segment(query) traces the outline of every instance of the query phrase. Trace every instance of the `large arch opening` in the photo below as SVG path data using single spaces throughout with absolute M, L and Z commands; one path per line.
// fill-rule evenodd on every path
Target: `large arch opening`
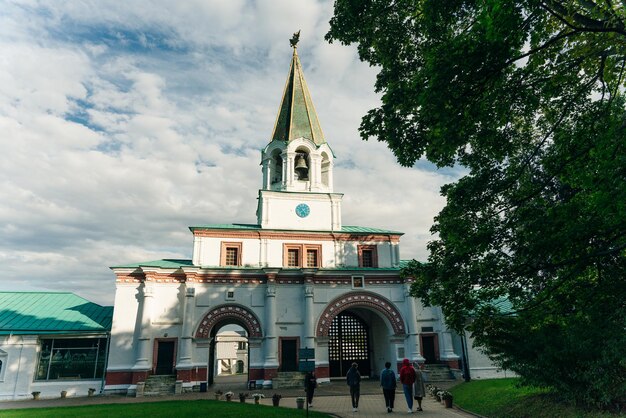
M 359 292 L 353 294 L 342 296 L 329 303 L 318 321 L 316 332 L 318 337 L 328 337 L 329 378 L 344 377 L 352 362 L 356 362 L 359 366 L 359 370 L 362 376 L 375 377 L 384 367 L 385 361 L 396 362 L 395 346 L 389 343 L 390 339 L 405 339 L 405 325 L 400 313 L 394 305 L 386 299 L 369 292 Z
M 362 376 L 370 376 L 371 372 L 370 345 L 370 334 L 368 325 L 358 314 L 348 310 L 342 312 L 335 317 L 332 322 L 329 331 L 329 363 L 330 377 L 341 377 L 345 375 L 353 362 L 357 363 L 359 371 Z

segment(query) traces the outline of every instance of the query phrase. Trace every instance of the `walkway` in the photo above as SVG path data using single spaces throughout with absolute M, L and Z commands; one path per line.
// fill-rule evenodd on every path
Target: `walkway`
M 425 398 L 423 404 L 423 412 L 415 412 L 409 416 L 407 412 L 406 402 L 400 388 L 396 394 L 396 407 L 393 414 L 387 414 L 382 393 L 377 381 L 363 381 L 362 386 L 360 403 L 358 412 L 353 412 L 348 394 L 348 387 L 341 381 L 334 381 L 327 385 L 320 386 L 316 391 L 312 410 L 324 412 L 343 418 L 365 418 L 403 416 L 408 416 L 430 418 L 447 418 L 470 417 L 474 416 L 455 409 L 447 409 L 429 397 Z M 189 393 L 176 396 L 146 397 L 139 398 L 122 396 L 103 396 L 56 399 L 13 401 L 0 402 L 0 409 L 15 409 L 45 407 L 72 406 L 113 403 L 133 403 L 178 400 L 214 399 L 213 387 L 206 393 Z M 261 400 L 262 404 L 271 405 L 271 397 L 273 393 L 280 393 L 283 397 L 281 401 L 281 407 L 296 408 L 295 398 L 304 395 L 303 389 L 288 389 L 245 391 L 249 393 L 258 392 L 262 393 L 267 397 Z M 237 392 L 244 392 L 239 382 L 222 381 L 220 386 L 216 386 L 224 391 L 231 390 L 236 393 L 233 402 L 237 402 Z

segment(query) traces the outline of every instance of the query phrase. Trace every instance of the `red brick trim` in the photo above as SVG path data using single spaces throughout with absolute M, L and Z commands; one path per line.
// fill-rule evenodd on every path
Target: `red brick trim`
M 264 379 L 264 369 L 262 368 L 256 369 L 250 368 L 248 374 L 249 381 L 250 380 L 259 380 Z
M 182 380 L 183 382 L 202 381 L 207 381 L 207 368 L 198 368 L 194 367 L 190 369 L 176 370 L 177 380 Z
M 364 307 L 373 309 L 388 319 L 393 329 L 394 334 L 404 334 L 406 329 L 402 315 L 394 305 L 384 297 L 374 293 L 361 291 L 363 292 L 353 292 L 340 296 L 329 303 L 321 315 L 316 330 L 317 337 L 327 337 L 328 335 L 330 326 L 335 316 L 347 309 L 355 307 Z
M 261 322 L 254 313 L 245 307 L 234 304 L 227 304 L 215 308 L 209 311 L 200 322 L 195 334 L 195 338 L 209 338 L 211 329 L 220 321 L 228 319 L 233 319 L 246 328 L 248 333 L 248 338 L 262 338 Z
M 329 366 L 320 366 L 315 368 L 315 373 L 317 378 L 326 378 L 330 377 L 329 368 Z
M 278 369 L 273 368 L 271 369 L 266 369 L 268 368 L 262 370 L 264 371 L 263 375 L 263 379 L 266 380 L 271 380 L 275 378 L 278 374 Z
M 106 374 L 106 380 L 105 378 L 106 385 L 112 385 L 131 384 L 133 379 L 133 371 L 107 371 Z
M 136 384 L 139 382 L 145 382 L 148 377 L 149 375 L 150 377 L 150 372 L 148 371 L 134 371 L 136 372 L 132 372 L 132 384 Z

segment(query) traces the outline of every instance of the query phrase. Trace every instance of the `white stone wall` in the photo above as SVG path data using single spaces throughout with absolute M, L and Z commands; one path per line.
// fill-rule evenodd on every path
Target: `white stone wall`
M 121 284 L 117 283 L 116 290 L 111 335 L 111 339 L 107 370 L 115 371 L 118 370 L 129 370 L 134 364 L 136 355 L 137 341 L 141 324 L 137 322 L 139 309 L 143 302 L 139 288 L 140 284 Z
M 467 339 L 467 351 L 468 363 L 470 367 L 470 379 L 490 379 L 494 378 L 517 377 L 517 376 L 514 372 L 497 368 L 486 355 L 480 352 L 474 345 L 474 340 L 468 334 Z
M 104 382 L 100 379 L 90 380 L 68 380 L 34 381 L 40 348 L 37 335 L 14 335 L 0 337 L 0 358 L 3 362 L 3 369 L 0 373 L 0 400 L 15 400 L 32 399 L 32 392 L 36 391 L 40 392 L 40 398 L 60 398 L 61 391 L 67 391 L 67 397 L 80 396 L 87 396 L 89 388 L 95 388 L 98 395 Z
M 259 193 L 258 224 L 267 229 L 305 230 L 320 231 L 337 231 L 341 229 L 341 194 L 325 193 L 299 193 L 277 192 L 264 190 Z M 309 216 L 301 217 L 296 214 L 296 207 L 302 203 L 307 204 L 310 209 Z

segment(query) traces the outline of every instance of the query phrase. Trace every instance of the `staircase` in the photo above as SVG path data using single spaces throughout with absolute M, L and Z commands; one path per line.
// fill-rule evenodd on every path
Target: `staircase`
M 304 387 L 304 380 L 305 374 L 301 372 L 279 372 L 277 376 L 272 380 L 272 385 L 273 389 L 283 388 L 287 388 Z
M 175 389 L 176 375 L 151 375 L 145 380 L 144 396 L 150 396 L 171 395 L 175 393 Z
M 424 370 L 428 376 L 426 383 L 437 382 L 453 381 L 455 379 L 453 375 L 450 370 L 449 366 L 440 364 L 424 364 Z

